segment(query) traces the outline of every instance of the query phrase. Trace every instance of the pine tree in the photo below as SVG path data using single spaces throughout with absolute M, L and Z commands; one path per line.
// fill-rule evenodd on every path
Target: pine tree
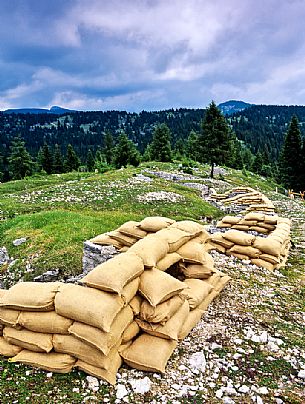
M 54 162 L 53 169 L 55 173 L 63 173 L 64 171 L 64 166 L 63 159 L 60 147 L 58 144 L 55 144 L 54 153 Z
M 88 171 L 91 172 L 94 170 L 95 162 L 94 156 L 92 151 L 93 150 L 89 149 L 87 155 L 86 163 Z
M 295 116 L 293 116 L 290 123 L 287 133 L 284 140 L 284 143 L 281 150 L 279 162 L 279 172 L 280 176 L 279 180 L 285 187 L 293 189 L 294 191 L 298 191 L 302 190 L 302 176 L 304 175 L 302 172 L 303 165 L 302 144 L 302 140 L 300 132 L 298 118 Z
M 51 173 L 53 170 L 53 156 L 49 147 L 46 142 L 40 149 L 37 157 L 38 163 L 41 169 L 45 171 L 47 174 L 51 174 Z
M 186 153 L 185 150 L 185 143 L 182 138 L 178 138 L 175 145 L 174 152 L 175 159 L 180 160 L 184 157 Z
M 189 135 L 186 142 L 186 153 L 187 157 L 195 161 L 199 161 L 199 157 L 200 157 L 198 150 L 198 134 L 194 131 L 192 130 Z
M 25 146 L 25 142 L 23 141 L 21 137 L 15 137 L 12 141 L 11 148 L 11 152 L 8 159 L 10 175 L 12 179 L 21 179 L 32 174 L 33 168 L 33 163 L 32 159 Z
M 141 158 L 140 154 L 137 149 L 135 145 L 132 141 L 128 139 L 127 135 L 123 131 L 118 139 L 118 143 L 115 149 L 113 161 L 116 168 L 126 167 L 128 165 L 138 166 L 140 162 Z
M 170 140 L 171 138 L 171 134 L 169 129 L 167 125 L 163 123 L 158 125 L 157 126 L 154 131 L 153 137 L 150 150 L 151 158 L 156 161 L 167 162 L 171 161 L 172 158 L 171 153 L 171 144 Z
M 113 159 L 114 147 L 114 142 L 113 137 L 110 131 L 107 131 L 104 135 L 103 142 L 104 140 L 104 153 L 106 160 L 107 164 L 111 164 Z
M 215 164 L 226 164 L 230 151 L 230 129 L 224 117 L 213 100 L 206 111 L 202 124 L 202 130 L 199 139 L 199 146 L 201 155 L 200 157 L 200 161 L 210 163 L 211 167 L 211 178 L 213 178 Z
M 64 165 L 65 167 L 65 171 L 68 172 L 75 171 L 79 168 L 80 164 L 80 160 L 76 153 L 71 144 L 68 144 L 67 149 L 65 161 Z

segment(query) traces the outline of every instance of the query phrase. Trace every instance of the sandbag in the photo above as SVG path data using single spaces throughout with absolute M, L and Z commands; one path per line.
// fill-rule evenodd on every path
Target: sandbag
M 12 327 L 19 328 L 20 328 L 18 325 L 18 319 L 20 312 L 19 310 L 10 309 L 5 307 L 0 307 L 0 324 Z
M 143 298 L 139 295 L 135 295 L 129 303 L 129 305 L 131 308 L 134 314 L 134 316 L 137 316 L 140 312 L 141 304 L 143 300 Z
M 281 252 L 281 243 L 275 240 L 270 236 L 266 238 L 260 237 L 256 237 L 253 247 L 257 248 L 264 253 L 266 253 L 272 255 L 278 258 Z
M 205 279 L 209 277 L 213 274 L 214 263 L 213 259 L 209 254 L 205 257 L 207 258 L 207 262 L 204 264 L 195 264 L 181 265 L 180 268 L 183 274 L 186 278 L 203 279 Z
M 0 307 L 12 308 L 12 309 L 28 311 L 50 311 L 54 310 L 54 300 L 55 296 L 59 289 L 62 284 L 59 282 L 42 283 L 34 282 L 20 282 L 10 288 L 7 292 L 2 298 L 0 302 Z
M 222 217 L 222 222 L 225 223 L 231 224 L 233 225 L 239 223 L 239 222 L 241 218 L 240 217 L 228 216 L 229 215 Z
M 190 310 L 189 305 L 186 300 L 182 305 L 171 318 L 169 318 L 167 322 L 163 325 L 154 323 L 150 323 L 136 318 L 136 321 L 141 329 L 148 334 L 167 339 L 178 340 L 178 335 L 180 330 L 185 322 Z
M 56 313 L 63 316 L 101 329 L 106 332 L 110 332 L 111 325 L 114 319 L 124 305 L 123 299 L 116 294 L 106 292 L 92 288 L 87 288 L 82 286 L 71 284 L 63 284 L 56 296 L 55 301 L 55 307 Z
M 47 333 L 51 334 L 55 333 L 62 334 L 68 334 L 68 330 L 74 321 L 59 315 L 54 311 L 51 312 L 20 312 L 18 319 L 18 324 L 27 329 L 31 331 L 42 333 Z
M 67 354 L 62 354 L 53 352 L 47 353 L 39 353 L 26 350 L 23 350 L 15 356 L 8 361 L 13 362 L 19 362 L 46 370 L 47 371 L 59 373 L 69 373 L 72 369 L 76 361 L 76 359 L 71 356 Z
M 138 290 L 140 281 L 140 279 L 139 277 L 132 280 L 132 281 L 125 285 L 125 286 L 122 291 L 121 298 L 123 299 L 124 303 L 124 305 L 127 305 L 133 298 L 136 294 Z
M 175 252 L 167 254 L 164 258 L 157 262 L 156 267 L 158 269 L 162 271 L 166 271 L 168 268 L 176 263 L 181 260 L 181 256 Z
M 194 311 L 199 310 L 200 310 L 203 312 L 207 310 L 210 304 L 215 298 L 216 297 L 220 294 L 220 291 L 212 290 L 209 294 L 200 304 Z
M 72 326 L 69 329 L 69 333 L 75 337 L 97 349 L 103 352 L 104 355 L 108 355 L 109 352 L 114 345 L 117 344 L 125 329 L 132 323 L 133 319 L 133 314 L 132 310 L 128 305 L 120 311 L 112 323 L 111 330 L 107 333 L 95 327 L 82 323 L 78 322 L 74 322 Z
M 116 230 L 108 233 L 109 236 L 113 239 L 119 242 L 121 245 L 129 247 L 133 245 L 138 239 L 134 237 L 129 236 L 120 232 Z
M 268 261 L 259 258 L 257 259 L 251 259 L 251 263 L 254 264 L 259 267 L 265 268 L 272 271 L 273 270 L 275 269 L 276 265 L 271 263 Z
M 223 233 L 223 237 L 228 240 L 236 244 L 248 246 L 252 245 L 255 239 L 255 236 L 236 230 L 228 230 L 227 232 Z
M 167 242 L 169 246 L 169 253 L 172 253 L 176 251 L 184 244 L 188 241 L 190 240 L 191 236 L 189 233 L 184 231 L 177 228 L 169 227 L 170 228 L 163 229 L 157 232 L 156 235 L 157 236 L 167 241 Z
M 152 306 L 148 301 L 144 299 L 141 305 L 140 314 L 140 318 L 145 321 L 152 323 L 158 323 L 163 324 L 167 322 L 178 310 L 182 305 L 185 300 L 182 296 L 176 295 L 159 304 L 156 306 Z
M 113 348 L 112 349 L 107 356 L 105 355 L 99 350 L 78 339 L 71 335 L 66 335 L 54 334 L 53 339 L 54 350 L 59 353 L 65 353 L 77 358 L 81 360 L 94 366 L 100 367 L 105 369 L 109 368 L 111 362 L 112 350 L 116 350 L 117 352 L 117 347 Z
M 252 231 L 256 231 L 257 233 L 268 234 L 269 232 L 269 230 L 265 228 L 258 225 L 254 226 L 250 226 L 250 230 Z
M 250 226 L 254 226 L 258 223 L 257 220 L 251 220 L 243 219 L 241 220 L 240 220 L 239 224 L 242 225 Z
M 14 345 L 19 346 L 22 348 L 30 350 L 36 352 L 44 352 L 48 353 L 53 349 L 52 338 L 52 334 L 40 333 L 35 332 L 24 329 L 20 330 L 10 327 L 5 327 L 3 331 L 3 335 L 7 342 Z
M 227 249 L 231 248 L 234 244 L 234 243 L 230 241 L 225 239 L 222 234 L 223 233 L 214 233 L 211 238 L 212 243 L 215 243 L 220 245 L 224 247 Z
M 204 281 L 205 282 L 209 284 L 214 287 L 215 287 L 218 282 L 219 282 L 221 277 L 219 273 L 219 271 L 216 271 L 212 276 Z
M 265 215 L 260 213 L 252 212 L 248 212 L 250 213 L 247 213 L 244 217 L 245 220 L 249 220 L 264 221 L 265 219 Z
M 278 216 L 274 215 L 270 216 L 272 215 L 266 215 L 264 221 L 266 224 L 275 225 L 276 225 L 278 220 Z
M 80 281 L 88 286 L 109 292 L 117 292 L 120 296 L 125 285 L 140 275 L 144 270 L 144 265 L 140 257 L 134 253 L 130 252 L 126 252 L 118 255 L 111 259 L 97 266 Z
M 133 221 L 128 221 L 121 225 L 117 230 L 118 231 L 123 234 L 139 239 L 140 239 L 144 238 L 147 234 L 147 232 L 143 230 L 139 227 L 139 222 Z
M 160 261 L 167 254 L 169 250 L 169 246 L 167 241 L 161 238 L 160 238 L 153 234 L 154 235 L 149 235 L 144 238 L 140 240 L 131 247 L 130 246 L 129 252 L 133 252 L 137 254 L 141 258 L 143 262 L 145 267 L 150 268 L 155 267 L 158 261 Z
M 114 238 L 110 237 L 108 233 L 104 233 L 104 234 L 97 235 L 97 236 L 89 240 L 92 242 L 92 243 L 100 245 L 111 245 L 118 249 L 122 248 L 122 244 L 116 240 Z
M 176 221 L 166 217 L 156 216 L 152 216 L 154 217 L 147 217 L 140 222 L 139 225 L 140 229 L 141 229 L 148 232 L 156 232 L 160 230 L 168 227 Z
M 187 279 L 183 282 L 188 286 L 188 288 L 182 291 L 181 294 L 183 296 L 188 300 L 189 306 L 191 310 L 195 309 L 211 291 L 213 288 L 211 285 L 199 279 Z
M 183 340 L 191 331 L 198 323 L 200 321 L 203 314 L 203 311 L 198 308 L 197 308 L 191 311 L 190 312 L 178 334 L 178 340 Z
M 14 356 L 19 353 L 22 349 L 20 346 L 17 346 L 10 343 L 2 336 L 0 336 L 0 355 L 8 357 L 10 357 Z
M 237 225 L 233 225 L 232 228 L 233 229 L 235 229 L 241 231 L 247 231 L 249 230 L 249 226 L 248 225 L 244 225 L 238 224 Z
M 125 330 L 122 336 L 122 339 L 121 344 L 123 345 L 135 338 L 139 333 L 140 332 L 140 328 L 136 321 L 134 320 Z
M 153 269 L 144 271 L 140 278 L 139 292 L 152 306 L 156 306 L 161 303 L 173 296 L 177 294 L 187 287 L 184 283 L 176 279 L 170 275 L 157 269 L 153 268 Z
M 3 289 L 0 288 L 0 303 L 2 298 L 7 292 L 7 290 Z
M 246 255 L 238 253 L 232 252 L 228 250 L 226 251 L 226 255 L 231 256 L 233 256 L 241 260 L 249 260 L 249 257 Z
M 258 257 L 261 259 L 265 261 L 267 261 L 271 263 L 272 264 L 276 265 L 280 263 L 280 259 L 279 258 L 269 254 L 262 254 Z
M 198 243 L 191 240 L 178 249 L 177 252 L 182 258 L 185 262 L 187 262 L 195 264 L 202 264 L 206 262 L 206 253 L 204 248 L 203 245 Z
M 203 225 L 193 221 L 189 220 L 185 220 L 181 221 L 178 221 L 171 225 L 170 228 L 176 228 L 188 233 L 193 237 L 194 237 L 200 234 L 201 233 L 207 233 Z
M 145 371 L 157 372 L 164 373 L 167 362 L 177 345 L 177 341 L 157 337 L 144 333 L 134 340 L 134 342 L 126 349 L 121 354 L 124 361 L 130 366 L 137 369 Z
M 260 250 L 251 246 L 247 246 L 235 245 L 231 248 L 230 247 L 229 253 L 235 253 L 244 255 L 247 257 L 246 259 L 250 257 L 251 258 L 259 258 L 257 257 L 261 254 Z
M 116 375 L 123 362 L 121 357 L 118 352 L 116 352 L 111 359 L 111 362 L 109 367 L 107 370 L 99 367 L 94 366 L 85 362 L 81 360 L 77 361 L 74 367 L 79 368 L 77 369 L 81 370 L 90 375 L 106 381 L 111 384 L 114 385 L 116 384 Z

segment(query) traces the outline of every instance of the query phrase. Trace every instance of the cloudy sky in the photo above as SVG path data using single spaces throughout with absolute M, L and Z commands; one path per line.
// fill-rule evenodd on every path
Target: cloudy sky
M 238 99 L 254 103 L 277 104 L 305 104 L 305 0 L 0 0 L 0 109 L 27 107 L 49 107 L 54 105 L 83 110 L 98 110 L 119 109 L 135 111 L 182 107 L 205 107 L 213 98 L 217 103 L 232 99 Z

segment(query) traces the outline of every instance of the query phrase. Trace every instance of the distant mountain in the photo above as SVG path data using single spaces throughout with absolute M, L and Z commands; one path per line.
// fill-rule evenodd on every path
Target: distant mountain
M 218 105 L 218 107 L 224 115 L 231 115 L 237 112 L 243 111 L 244 109 L 248 108 L 254 104 L 247 103 L 242 101 L 232 100 L 225 102 Z
M 35 108 L 28 108 L 12 109 L 8 109 L 4 111 L 3 112 L 7 114 L 14 114 L 12 113 L 19 114 L 52 114 L 59 115 L 67 113 L 72 113 L 77 111 L 62 108 L 58 106 L 53 106 L 49 109 Z

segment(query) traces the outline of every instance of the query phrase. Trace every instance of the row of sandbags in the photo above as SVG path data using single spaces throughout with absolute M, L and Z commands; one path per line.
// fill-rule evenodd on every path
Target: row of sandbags
M 289 219 L 278 217 L 275 229 L 266 237 L 253 235 L 240 230 L 231 229 L 223 233 L 214 233 L 211 237 L 211 241 L 209 242 L 211 249 L 215 249 L 220 252 L 228 255 L 232 255 L 243 260 L 249 260 L 256 265 L 271 270 L 277 269 L 285 265 L 288 256 L 290 244 L 290 229 L 291 223 Z
M 41 283 L 23 282 L 0 294 L 0 323 L 4 326 L 0 340 L 0 354 L 12 357 L 11 361 L 25 363 L 55 372 L 68 372 L 75 367 L 114 384 L 117 370 L 122 365 L 122 357 L 126 363 L 139 369 L 164 372 L 166 364 L 179 339 L 183 338 L 201 318 L 203 312 L 214 297 L 218 295 L 230 278 L 214 270 L 213 261 L 204 248 L 208 235 L 201 225 L 190 221 L 174 222 L 169 219 L 157 217 L 144 219 L 141 226 L 137 223 L 128 223 L 123 230 L 132 228 L 138 235 L 137 241 L 124 252 L 97 267 L 82 279 L 83 285 L 64 284 L 59 282 L 51 283 Z
M 253 212 L 248 212 L 244 217 L 238 216 L 228 216 L 230 215 L 225 216 L 215 225 L 219 228 L 230 228 L 243 231 L 255 231 L 264 234 L 268 234 L 275 230 L 277 223 L 278 219 L 278 215 L 268 215 L 263 213 Z

